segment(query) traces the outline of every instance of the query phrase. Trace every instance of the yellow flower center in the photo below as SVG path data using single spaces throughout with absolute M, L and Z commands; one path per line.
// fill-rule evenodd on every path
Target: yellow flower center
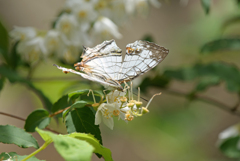
M 62 25 L 62 29 L 64 33 L 69 33 L 69 32 L 71 29 L 71 25 L 69 23 L 65 23 Z
M 119 116 L 120 112 L 119 110 L 114 110 L 113 113 L 114 116 Z
M 80 11 L 78 14 L 79 17 L 81 18 L 85 18 L 87 15 L 88 14 L 84 11 Z

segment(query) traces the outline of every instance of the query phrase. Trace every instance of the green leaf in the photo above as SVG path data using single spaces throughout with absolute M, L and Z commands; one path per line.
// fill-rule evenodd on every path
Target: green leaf
M 238 14 L 237 16 L 231 17 L 224 22 L 222 26 L 222 29 L 223 31 L 228 27 L 232 25 L 240 22 L 240 17 Z
M 0 21 L 0 36 L 1 34 L 0 39 L 0 54 L 2 54 L 7 63 L 8 61 L 8 50 L 9 40 L 8 33 L 6 29 Z
M 105 161 L 113 161 L 111 154 L 111 151 L 107 148 L 103 147 L 96 138 L 93 138 L 95 137 L 89 134 L 77 133 L 72 133 L 67 136 L 69 136 L 77 139 L 84 140 L 88 142 L 90 144 L 95 148 L 94 152 L 102 155 Z
M 222 141 L 219 145 L 219 149 L 227 156 L 231 158 L 240 158 L 240 151 L 238 147 L 239 140 L 240 138 L 239 136 L 234 136 L 236 137 L 231 137 L 227 139 Z
M 197 91 L 202 91 L 206 89 L 211 86 L 216 85 L 217 85 L 221 82 L 220 81 L 219 77 L 206 77 L 202 79 L 198 82 L 198 84 L 195 89 Z
M 101 145 L 102 144 L 102 140 L 100 131 L 99 126 L 94 124 L 95 120 L 95 117 L 92 112 L 91 109 L 85 106 L 86 107 L 80 108 L 78 108 L 70 112 L 69 113 L 66 118 L 66 125 L 68 133 L 78 132 L 91 134 L 100 141 Z
M 71 105 L 71 107 L 63 112 L 63 120 L 65 120 L 66 115 L 74 108 L 82 108 L 89 102 L 83 101 L 79 101 L 75 102 L 75 103 Z
M 240 50 L 240 38 L 227 38 L 225 39 L 221 39 L 215 40 L 211 42 L 207 43 L 204 45 L 202 47 L 200 52 L 203 53 L 208 53 L 215 52 L 223 50 Z
M 71 102 L 69 101 L 68 100 L 68 95 L 65 95 L 61 97 L 58 101 L 54 103 L 51 109 L 51 112 L 54 113 L 58 111 L 66 108 L 70 106 L 71 106 Z M 62 114 L 58 114 L 60 115 L 57 115 L 57 117 L 62 117 Z
M 5 79 L 4 78 L 3 76 L 1 79 L 0 77 L 0 92 L 3 88 Z
M 1 75 L 7 78 L 12 83 L 13 83 L 17 82 L 22 83 L 26 85 L 28 87 L 39 96 L 45 108 L 49 111 L 51 110 L 52 104 L 50 100 L 43 94 L 43 92 L 38 89 L 29 81 L 19 76 L 18 73 L 12 70 L 5 66 L 0 66 L 0 75 Z
M 151 86 L 152 87 L 157 87 L 164 88 L 168 85 L 170 81 L 169 77 L 167 77 L 164 75 L 157 75 L 153 78 L 150 78 L 148 77 L 143 80 L 139 86 L 140 86 L 141 90 L 141 91 L 145 92 L 147 88 L 147 87 Z
M 201 0 L 201 3 L 204 10 L 206 14 L 209 14 L 211 2 L 211 0 Z
M 43 129 L 50 124 L 50 120 L 51 120 L 49 116 L 49 112 L 43 109 L 38 109 L 34 111 L 27 117 L 24 128 L 27 132 L 35 132 L 35 128 L 37 127 L 41 129 Z
M 85 141 L 76 139 L 69 137 L 58 135 L 60 136 L 54 137 L 53 136 L 54 144 L 54 145 L 59 154 L 67 161 L 77 161 L 81 160 L 82 161 L 90 161 L 94 150 L 93 146 L 92 146 L 88 143 Z
M 170 77 L 168 78 L 175 79 L 184 81 L 193 80 L 194 78 L 198 78 L 200 80 L 199 83 L 196 88 L 198 90 L 203 90 L 209 87 L 217 84 L 221 81 L 225 81 L 228 90 L 232 92 L 240 92 L 240 83 L 239 85 L 240 79 L 240 72 L 238 68 L 236 66 L 221 62 L 213 62 L 209 64 L 195 64 L 194 66 L 175 70 L 168 70 L 164 72 L 165 76 Z
M 12 69 L 16 69 L 16 68 L 19 64 L 21 59 L 19 53 L 18 55 L 17 48 L 18 42 L 16 42 L 13 46 L 11 50 L 10 57 L 10 67 L 11 65 Z
M 15 161 L 20 161 L 27 157 L 27 155 L 22 155 L 24 156 L 19 155 L 14 152 L 10 152 L 8 153 L 1 153 L 0 156 L 0 160 L 3 159 L 1 160 L 5 160 L 9 159 L 9 155 L 10 155 L 12 160 Z M 29 157 L 28 161 L 43 161 L 45 160 L 40 160 L 38 159 L 34 156 L 30 158 Z
M 38 144 L 34 137 L 30 134 L 26 132 L 22 129 L 18 128 L 14 126 L 8 125 L 2 126 L 4 125 L 0 125 L 0 142 L 7 144 L 14 144 L 22 148 L 26 148 L 30 147 L 39 148 Z
M 197 74 L 194 68 L 188 67 L 189 68 L 185 68 L 174 70 L 166 70 L 164 73 L 165 76 L 171 78 L 177 79 L 178 80 L 185 81 L 192 80 L 197 77 Z
M 44 136 L 44 140 L 47 138 L 45 137 L 51 138 L 52 141 L 53 139 L 54 146 L 60 155 L 67 161 L 80 161 L 78 160 L 85 161 L 90 161 L 91 159 L 92 154 L 94 150 L 94 147 L 87 142 L 88 141 L 76 139 L 67 135 L 57 135 L 50 132 L 45 131 L 38 129 L 35 130 L 42 136 Z

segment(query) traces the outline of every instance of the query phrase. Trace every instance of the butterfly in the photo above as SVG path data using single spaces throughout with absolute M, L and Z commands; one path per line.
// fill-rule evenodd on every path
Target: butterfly
M 154 43 L 146 41 L 138 40 L 133 43 L 128 44 L 126 47 L 126 53 L 124 58 L 122 51 L 116 44 L 115 40 L 109 40 L 111 41 L 106 41 L 92 48 L 87 47 L 83 47 L 84 49 L 81 58 L 82 58 L 81 62 L 74 64 L 75 70 L 70 69 L 59 66 L 55 64 L 53 65 L 65 73 L 69 73 L 70 72 L 81 76 L 86 79 L 100 83 L 106 87 L 111 87 L 120 91 L 123 91 L 122 83 L 130 81 L 139 76 L 145 73 L 160 63 L 169 54 L 169 50 Z

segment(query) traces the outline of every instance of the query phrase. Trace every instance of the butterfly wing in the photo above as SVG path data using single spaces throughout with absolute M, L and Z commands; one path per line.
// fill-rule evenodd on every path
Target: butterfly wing
M 80 63 L 84 64 L 83 71 L 92 75 L 96 75 L 99 76 L 104 77 L 105 80 L 117 80 L 118 72 L 120 69 L 122 65 L 122 51 L 116 44 L 114 40 L 109 40 L 111 41 L 105 41 L 101 44 L 93 48 L 86 48 L 83 55 L 83 59 Z
M 53 65 L 55 66 L 59 69 L 63 71 L 65 73 L 69 73 L 69 72 L 82 76 L 82 77 L 91 81 L 94 81 L 99 83 L 103 85 L 108 87 L 108 86 L 119 89 L 123 90 L 122 89 L 121 85 L 119 85 L 119 83 L 114 81 L 110 81 L 112 80 L 108 81 L 104 79 L 104 78 L 100 76 L 90 75 L 83 73 L 70 69 L 59 66 L 55 64 Z
M 168 55 L 169 50 L 154 43 L 145 41 L 138 40 L 133 43 L 127 45 L 126 48 L 126 54 L 120 70 L 118 76 L 117 80 L 121 83 L 124 81 L 129 81 L 135 78 L 140 75 L 141 75 L 145 73 L 156 66 L 158 64 Z

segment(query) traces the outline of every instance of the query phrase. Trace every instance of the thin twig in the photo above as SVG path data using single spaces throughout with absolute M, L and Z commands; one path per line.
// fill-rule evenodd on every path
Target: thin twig
M 218 100 L 213 99 L 206 96 L 195 95 L 195 100 L 199 100 L 206 103 L 211 104 L 218 107 L 223 110 L 227 112 L 235 115 L 240 117 L 240 112 L 235 111 L 231 110 L 234 108 L 223 103 L 218 101 Z M 167 93 L 174 95 L 183 97 L 187 97 L 188 95 L 188 93 L 185 93 L 181 91 L 170 89 L 161 89 Z
M 26 119 L 20 117 L 10 114 L 4 112 L 0 112 L 0 115 L 3 115 L 11 117 L 22 121 L 26 121 Z M 57 134 L 58 134 L 60 133 L 56 131 L 51 129 L 52 128 L 46 127 L 47 130 Z
M 70 108 L 72 106 L 70 106 L 66 108 L 58 111 L 48 116 L 51 117 L 55 116 Z

